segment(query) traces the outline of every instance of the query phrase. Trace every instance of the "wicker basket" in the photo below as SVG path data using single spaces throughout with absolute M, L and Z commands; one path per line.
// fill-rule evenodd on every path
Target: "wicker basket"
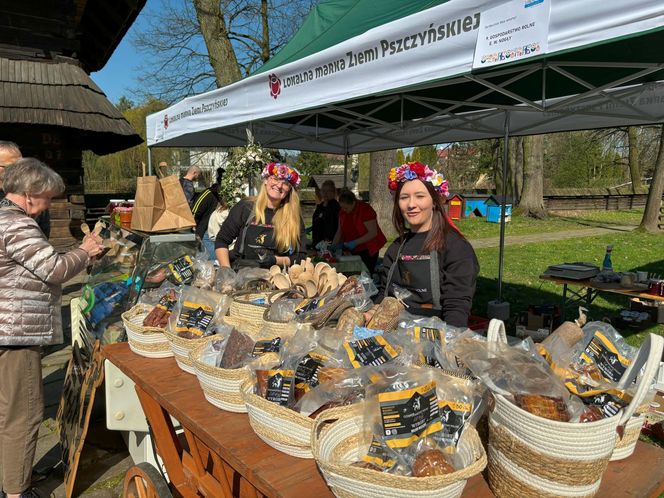
M 627 458 L 634 453 L 642 428 L 646 420 L 646 416 L 645 412 L 637 415 L 632 416 L 625 425 L 625 429 L 621 438 L 617 433 L 615 447 L 611 456 L 610 461 L 615 461 Z
M 182 370 L 195 376 L 195 372 L 193 363 L 190 357 L 191 351 L 199 345 L 205 342 L 207 338 L 191 339 L 186 339 L 181 337 L 167 329 L 163 331 L 168 340 L 171 349 L 178 365 Z
M 496 496 L 521 498 L 558 496 L 575 497 L 590 497 L 595 495 L 600 485 L 602 476 L 611 457 L 616 443 L 616 430 L 630 421 L 635 410 L 642 402 L 658 367 L 664 344 L 664 338 L 650 334 L 642 346 L 637 356 L 625 373 L 618 386 L 630 385 L 645 364 L 644 373 L 640 376 L 632 402 L 615 416 L 588 423 L 568 423 L 544 419 L 533 415 L 515 405 L 500 395 L 495 395 L 496 402 L 489 421 L 489 484 Z
M 150 358 L 163 358 L 173 356 L 169 343 L 164 333 L 164 329 L 155 327 L 147 327 L 142 325 L 144 320 L 154 307 L 143 304 L 137 304 L 129 310 L 123 313 L 121 316 L 127 334 L 129 346 L 132 351 L 142 356 Z
M 235 294 L 229 309 L 229 314 L 231 317 L 249 322 L 262 322 L 264 311 L 268 308 L 267 301 L 269 292 L 242 291 Z M 264 299 L 265 304 L 254 304 L 253 301 L 258 299 Z
M 215 336 L 207 338 L 190 352 L 190 358 L 193 364 L 194 370 L 203 391 L 206 399 L 212 404 L 223 410 L 240 413 L 246 413 L 246 408 L 245 403 L 240 393 L 240 388 L 243 383 L 250 379 L 250 373 L 246 368 L 230 369 L 225 369 L 214 367 L 204 362 L 200 361 L 200 356 L 207 345 L 212 341 L 219 338 Z
M 347 465 L 361 459 L 360 437 L 363 430 L 363 419 L 358 409 L 340 415 L 332 409 L 323 412 L 315 421 L 312 433 L 312 449 L 316 460 L 328 484 L 336 496 L 346 498 L 403 498 L 407 497 L 428 498 L 455 498 L 461 496 L 467 480 L 480 472 L 485 468 L 487 461 L 486 455 L 476 431 L 472 426 L 467 428 L 458 448 L 459 454 L 466 467 L 449 475 L 418 478 L 393 475 Z M 339 419 L 331 423 L 333 419 Z
M 250 334 L 256 334 L 262 329 L 263 325 L 262 319 L 252 321 L 241 318 L 235 316 L 227 315 L 222 318 L 223 323 L 232 327 L 236 328 L 242 332 L 246 332 Z
M 250 423 L 255 433 L 267 444 L 280 451 L 289 455 L 301 458 L 314 458 L 311 449 L 311 436 L 314 420 L 301 414 L 260 397 L 253 392 L 253 383 L 250 379 L 241 386 L 241 393 L 245 403 Z

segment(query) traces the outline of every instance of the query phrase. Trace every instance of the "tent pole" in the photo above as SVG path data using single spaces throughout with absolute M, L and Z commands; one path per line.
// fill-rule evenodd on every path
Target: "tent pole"
M 502 190 L 500 202 L 501 202 L 500 238 L 499 249 L 499 257 L 498 280 L 499 286 L 498 301 L 502 302 L 503 278 L 503 262 L 504 256 L 505 234 L 506 199 L 507 189 L 507 182 L 509 150 L 509 111 L 505 111 L 504 132 L 503 160 L 502 171 Z
M 151 176 L 152 174 L 152 154 L 151 147 L 148 147 L 147 150 L 148 171 L 148 175 Z
M 344 182 L 343 187 L 346 188 L 347 186 L 348 164 L 348 136 L 344 134 Z

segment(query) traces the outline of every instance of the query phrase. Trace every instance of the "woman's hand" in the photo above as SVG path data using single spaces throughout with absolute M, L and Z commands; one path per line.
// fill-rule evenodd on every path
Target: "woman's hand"
M 98 255 L 103 251 L 104 247 L 102 243 L 102 239 L 97 235 L 93 233 L 85 236 L 82 244 L 78 247 L 84 250 L 91 259 Z

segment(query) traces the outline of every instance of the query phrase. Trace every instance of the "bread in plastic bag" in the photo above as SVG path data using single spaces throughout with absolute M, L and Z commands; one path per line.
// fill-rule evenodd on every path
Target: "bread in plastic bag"
M 372 380 L 367 386 L 364 407 L 364 436 L 363 443 L 367 448 L 363 461 L 370 463 L 386 472 L 402 475 L 420 477 L 450 473 L 461 468 L 461 463 L 455 454 L 455 448 L 450 442 L 450 434 L 444 435 L 438 395 L 438 384 L 445 381 L 441 373 L 431 368 L 415 368 L 394 364 L 377 368 L 367 376 Z
M 502 395 L 522 408 L 536 415 L 563 421 L 577 421 L 585 409 L 580 399 L 569 392 L 563 383 L 553 372 L 546 362 L 534 351 L 527 350 L 523 347 L 511 347 L 503 343 L 485 342 L 469 339 L 455 341 L 455 354 L 459 356 L 464 365 L 493 392 Z

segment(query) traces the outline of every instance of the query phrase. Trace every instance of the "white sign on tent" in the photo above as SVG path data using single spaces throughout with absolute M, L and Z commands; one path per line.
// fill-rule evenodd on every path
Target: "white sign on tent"
M 549 0 L 514 0 L 508 3 L 492 8 L 482 12 L 473 63 L 473 70 L 525 59 L 547 53 L 548 49 L 549 21 L 551 4 Z

